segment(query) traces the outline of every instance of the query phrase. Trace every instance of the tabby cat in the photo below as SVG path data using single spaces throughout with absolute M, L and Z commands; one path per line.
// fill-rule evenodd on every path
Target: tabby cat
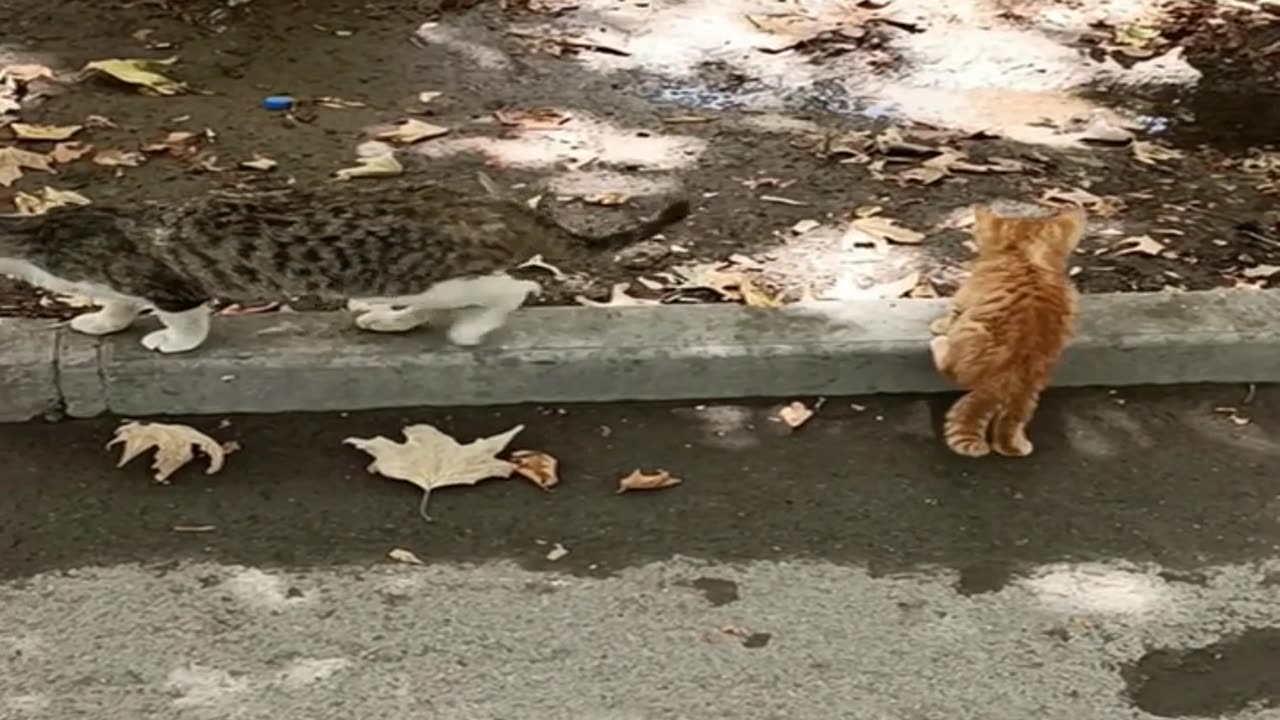
M 431 184 L 407 188 L 292 190 L 238 197 L 213 195 L 175 204 L 65 207 L 40 216 L 0 216 L 0 272 L 54 292 L 88 296 L 101 308 L 71 320 L 72 329 L 99 336 L 128 329 L 143 310 L 153 308 L 164 328 L 143 336 L 143 346 L 164 353 L 191 351 L 205 342 L 210 328 L 211 298 L 252 301 L 303 296 L 350 300 L 374 308 L 354 318 L 357 326 L 370 331 L 402 332 L 432 321 L 442 310 L 452 317 L 447 337 L 457 345 L 477 345 L 540 288 L 535 281 L 515 279 L 505 272 L 536 253 L 552 262 L 579 247 L 603 250 L 650 237 L 689 215 L 688 201 L 671 202 L 658 216 L 616 233 L 591 236 L 569 230 L 543 211 L 507 196 L 482 175 L 483 193 L 467 193 Z
M 1025 431 L 1062 352 L 1075 330 L 1078 297 L 1067 276 L 1068 260 L 1084 233 L 1085 215 L 1079 208 L 1059 211 L 1048 217 L 1016 217 L 1000 215 L 985 206 L 974 210 L 977 253 L 970 274 L 958 290 L 948 314 L 934 322 L 931 349 L 935 366 L 946 378 L 969 391 L 948 410 L 943 430 L 948 447 L 957 454 L 979 458 L 993 451 L 1004 456 L 1026 456 L 1034 451 Z

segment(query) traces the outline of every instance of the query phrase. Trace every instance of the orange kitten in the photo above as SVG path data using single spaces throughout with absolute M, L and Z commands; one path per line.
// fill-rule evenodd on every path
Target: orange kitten
M 946 444 L 957 454 L 974 457 L 986 456 L 991 450 L 1006 456 L 1028 456 L 1034 449 L 1024 430 L 1035 413 L 1040 393 L 1048 384 L 1061 353 L 1074 333 L 1078 297 L 1067 276 L 1068 260 L 1084 232 L 1085 215 L 1081 209 L 1064 210 L 1048 217 L 1002 217 L 987 207 L 975 208 L 974 235 L 978 250 L 970 275 L 958 290 L 948 315 L 935 321 L 930 330 L 937 334 L 930 346 L 936 368 L 951 381 L 969 391 L 947 411 L 944 428 Z

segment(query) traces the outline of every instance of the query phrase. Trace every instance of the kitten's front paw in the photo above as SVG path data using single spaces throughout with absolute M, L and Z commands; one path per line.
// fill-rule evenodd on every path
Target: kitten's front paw
M 366 331 L 389 333 L 404 332 L 414 329 L 419 323 L 413 315 L 404 311 L 385 309 L 367 311 L 355 318 L 356 326 Z
M 540 283 L 530 280 L 521 280 L 516 283 L 523 291 L 525 300 L 538 297 L 542 294 L 542 289 Z
M 147 349 L 167 354 L 186 352 L 195 349 L 201 345 L 205 338 L 184 336 L 175 333 L 168 329 L 151 332 L 142 338 L 141 343 Z
M 82 314 L 72 319 L 69 324 L 72 329 L 83 334 L 98 336 L 116 333 L 128 329 L 133 322 L 136 313 L 123 313 L 109 308 L 105 308 L 98 311 Z

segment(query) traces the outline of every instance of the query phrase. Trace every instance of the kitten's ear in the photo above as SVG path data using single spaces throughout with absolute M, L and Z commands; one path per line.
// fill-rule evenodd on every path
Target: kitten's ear
M 987 234 L 991 232 L 994 227 L 997 218 L 995 213 L 986 204 L 981 205 L 975 205 L 972 209 L 974 220 L 974 229 L 976 234 Z
M 1063 236 L 1069 251 L 1075 249 L 1084 234 L 1087 217 L 1084 207 L 1076 206 L 1057 213 L 1057 219 L 1064 232 Z

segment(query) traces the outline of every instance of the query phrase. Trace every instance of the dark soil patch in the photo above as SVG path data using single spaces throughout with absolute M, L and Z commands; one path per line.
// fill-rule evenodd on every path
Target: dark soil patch
M 590 49 L 557 54 L 505 32 L 514 25 L 560 22 L 555 13 L 532 13 L 516 2 L 504 13 L 496 3 L 386 1 L 365 3 L 177 2 L 91 3 L 21 0 L 7 4 L 0 64 L 37 61 L 71 70 L 101 57 L 181 57 L 172 72 L 202 92 L 157 99 L 100 80 L 71 85 L 22 112 L 25 122 L 67 124 L 100 114 L 119 126 L 86 132 L 83 139 L 98 148 L 134 149 L 176 130 L 217 133 L 204 148 L 224 171 L 199 171 L 173 158 L 155 157 L 141 167 L 116 170 L 82 160 L 60 168 L 57 176 L 34 172 L 0 193 L 0 208 L 19 190 L 33 193 L 46 184 L 81 192 L 99 204 L 188 197 L 214 189 L 332 182 L 335 169 L 350 166 L 368 127 L 413 115 L 452 128 L 449 141 L 463 143 L 463 151 L 404 159 L 410 179 L 425 177 L 466 184 L 481 167 L 508 184 L 526 182 L 529 196 L 546 190 L 547 182 L 573 177 L 588 144 L 602 152 L 580 171 L 613 173 L 621 185 L 672 179 L 698 202 L 693 218 L 667 233 L 668 251 L 631 256 L 586 255 L 563 269 L 578 276 L 564 283 L 548 280 L 540 304 L 572 304 L 580 294 L 603 299 L 612 284 L 661 275 L 687 263 L 746 255 L 760 262 L 769 279 L 793 293 L 831 285 L 840 266 L 839 236 L 792 234 L 795 223 L 814 219 L 837 227 L 855 207 L 870 205 L 930 237 L 919 247 L 897 247 L 868 270 L 866 280 L 875 284 L 917 268 L 939 294 L 952 292 L 968 253 L 965 231 L 944 228 L 948 218 L 974 201 L 997 197 L 1033 200 L 1050 188 L 1081 188 L 1124 201 L 1121 213 L 1097 220 L 1079 255 L 1076 280 L 1085 292 L 1203 289 L 1236 285 L 1246 268 L 1280 264 L 1280 227 L 1263 176 L 1240 171 L 1240 151 L 1226 140 L 1236 129 L 1206 128 L 1182 157 L 1153 166 L 1137 163 L 1127 149 L 1059 150 L 994 139 L 944 139 L 973 158 L 1019 158 L 1028 170 L 1013 174 L 958 175 L 929 186 L 896 183 L 892 176 L 913 164 L 887 164 L 881 180 L 863 164 L 846 164 L 812 150 L 812 135 L 884 128 L 872 101 L 851 100 L 823 84 L 780 89 L 741 70 L 709 63 L 688 77 L 655 70 L 607 72 L 592 67 Z M 858 54 L 891 73 L 900 58 L 885 49 L 900 28 L 884 24 L 859 37 L 826 38 L 797 50 L 811 66 Z M 558 207 L 566 222 L 584 228 L 617 225 L 656 208 L 672 188 L 640 193 L 621 210 L 568 199 Z M 562 106 L 596 129 L 522 133 L 493 122 L 497 108 Z M 66 316 L 68 309 L 0 277 L 0 315 Z M 331 96 L 364 104 L 339 110 L 310 103 L 291 118 L 261 109 L 262 97 L 280 92 L 308 101 Z M 1160 239 L 1168 251 L 1161 256 L 1114 253 L 1120 237 L 1144 234 Z M 788 111 L 775 118 L 734 99 L 751 92 L 780 94 Z M 413 30 L 433 17 L 459 41 L 415 43 Z M 280 163 L 271 175 L 235 167 L 258 153 Z M 467 43 L 497 51 L 501 62 L 490 67 Z M 695 113 L 712 121 L 674 124 L 663 120 Z M 444 93 L 424 106 L 416 97 L 427 90 Z M 561 151 L 578 155 L 567 163 L 544 157 Z M 540 141 L 543 158 L 519 157 Z M 764 195 L 781 196 L 797 205 L 765 201 Z M 631 294 L 658 296 L 635 283 Z

